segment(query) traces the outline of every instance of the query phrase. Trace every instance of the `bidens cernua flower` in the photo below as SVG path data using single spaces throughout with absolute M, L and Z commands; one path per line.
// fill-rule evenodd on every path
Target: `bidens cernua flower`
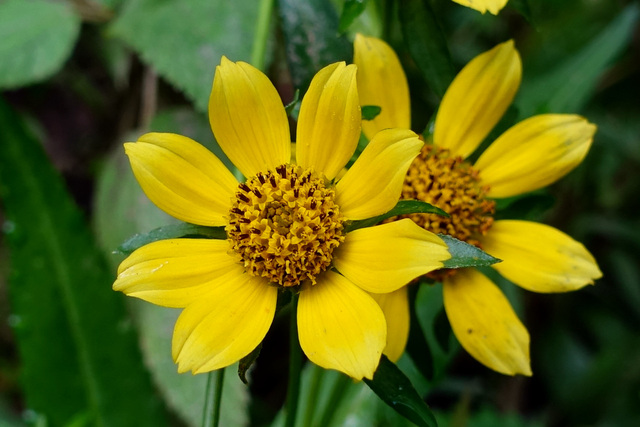
M 120 266 L 114 289 L 162 306 L 184 308 L 175 326 L 171 351 L 180 371 L 204 372 L 228 366 L 250 353 L 262 341 L 273 320 L 279 291 L 289 289 L 299 292 L 297 322 L 301 347 L 311 361 L 323 367 L 339 370 L 357 379 L 372 377 L 386 343 L 386 323 L 381 309 L 370 294 L 395 291 L 414 278 L 440 267 L 450 256 L 442 240 L 409 220 L 344 233 L 346 222 L 375 216 L 390 210 L 399 200 L 405 173 L 423 144 L 411 130 L 386 130 L 377 134 L 355 163 L 337 183 L 335 179 L 354 153 L 361 131 L 361 117 L 354 66 L 337 63 L 322 69 L 314 78 L 300 108 L 293 164 L 288 121 L 281 99 L 268 78 L 250 64 L 223 59 L 216 70 L 209 106 L 210 125 L 220 146 L 247 179 L 240 184 L 213 154 L 191 139 L 173 134 L 150 133 L 124 145 L 136 178 L 149 198 L 161 209 L 180 220 L 199 225 L 225 227 L 228 240 L 192 239 L 183 238 L 153 242 L 135 251 Z
M 487 11 L 496 16 L 500 11 L 506 4 L 509 0 L 452 0 L 455 2 L 462 5 L 479 11 L 484 14 Z
M 481 143 L 500 119 L 513 99 L 521 80 L 521 60 L 511 40 L 475 57 L 456 77 L 445 94 L 436 117 L 432 144 L 426 144 L 408 170 L 403 191 L 403 198 L 424 200 L 450 213 L 450 218 L 435 215 L 415 214 L 409 217 L 428 230 L 451 235 L 479 247 L 503 261 L 492 266 L 503 276 L 527 290 L 546 293 L 571 291 L 592 283 L 602 275 L 594 259 L 584 246 L 555 228 L 533 222 L 516 220 L 494 220 L 495 199 L 515 196 L 544 187 L 560 178 L 577 166 L 588 153 L 596 127 L 580 116 L 565 114 L 543 114 L 526 119 L 506 131 L 485 150 L 474 164 L 465 160 Z M 529 358 L 529 335 L 499 288 L 474 268 L 436 272 L 429 276 L 442 282 L 445 309 L 455 335 L 466 350 L 484 365 L 504 374 L 531 374 Z M 373 120 L 363 124 L 363 132 L 370 137 L 379 129 L 410 126 L 409 94 L 405 75 L 393 50 L 383 41 L 358 35 L 355 44 L 355 62 L 359 69 L 358 86 L 362 105 L 381 105 L 381 113 Z M 398 306 L 406 304 L 406 290 L 401 289 L 386 297 Z M 408 320 L 404 323 L 396 322 L 397 331 L 390 331 L 390 337 L 407 336 Z M 405 342 L 394 344 L 402 348 Z

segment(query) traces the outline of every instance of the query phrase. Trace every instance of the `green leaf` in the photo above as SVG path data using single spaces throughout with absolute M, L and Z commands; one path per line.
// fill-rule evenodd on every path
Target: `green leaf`
M 196 237 L 214 239 L 226 239 L 226 233 L 223 227 L 209 227 L 185 223 L 180 223 L 163 226 L 146 233 L 142 233 L 134 235 L 117 248 L 117 252 L 128 255 L 137 249 L 147 244 L 160 240 L 187 237 Z
M 299 102 L 300 100 L 300 90 L 296 89 L 294 93 L 294 97 L 292 101 L 285 106 L 285 110 L 288 115 L 292 115 L 292 112 Z
M 529 5 L 529 0 L 510 0 L 508 5 L 512 7 L 516 10 L 531 24 L 533 24 L 533 16 L 531 10 L 530 3 Z
M 133 299 L 130 300 L 140 331 L 140 337 L 145 361 L 148 365 L 153 375 L 154 381 L 162 392 L 167 403 L 180 417 L 188 426 L 197 427 L 201 425 L 205 395 L 207 375 L 178 374 L 176 365 L 171 356 L 172 331 L 180 311 L 154 305 L 144 301 Z M 248 387 L 235 375 L 225 375 L 224 388 L 221 406 L 220 425 L 231 427 L 243 427 L 248 425 Z M 238 368 L 237 363 L 229 367 L 229 373 Z
M 457 268 L 476 267 L 489 266 L 502 261 L 488 254 L 479 248 L 447 235 L 439 234 L 439 235 L 447 245 L 452 257 L 444 262 L 444 268 Z
M 459 349 L 460 346 L 450 327 L 446 330 L 441 328 L 442 324 L 446 323 L 441 320 L 443 315 L 446 317 L 443 300 L 442 286 L 421 284 L 418 288 L 414 307 L 416 316 L 428 345 L 431 360 L 433 364 L 432 368 L 434 381 L 439 381 L 446 373 L 446 368 L 451 362 Z M 411 353 L 410 355 L 416 366 L 421 362 L 421 353 Z M 448 332 L 448 341 L 442 339 L 443 334 Z
M 636 26 L 640 10 L 636 3 L 632 3 L 596 37 L 596 38 L 574 55 L 548 73 L 532 80 L 524 82 L 516 102 L 520 110 L 521 117 L 528 117 L 539 112 L 568 113 L 579 112 L 594 93 L 599 80 L 610 64 L 631 41 L 631 36 Z
M 379 115 L 381 111 L 381 107 L 379 106 L 371 105 L 361 106 L 362 120 L 372 120 Z
M 21 357 L 21 378 L 28 408 L 44 415 L 50 425 L 66 425 L 85 416 L 97 425 L 165 425 L 164 415 L 143 365 L 135 334 L 126 315 L 122 296 L 112 291 L 111 286 L 114 278 L 97 248 L 82 215 L 65 189 L 62 179 L 51 166 L 38 141 L 31 135 L 23 121 L 4 101 L 0 100 L 0 127 L 3 131 L 3 140 L 0 146 L 0 187 L 7 219 L 4 228 L 11 255 L 10 292 L 14 330 Z
M 324 0 L 278 0 L 279 10 L 285 41 L 286 55 L 293 82 L 293 86 L 305 92 L 315 73 L 324 67 L 334 62 L 343 61 L 352 62 L 352 44 L 343 36 L 338 36 L 338 15 L 331 2 Z
M 345 227 L 346 231 L 349 232 L 361 228 L 372 226 L 384 220 L 396 216 L 417 213 L 424 213 L 435 214 L 447 217 L 449 216 L 445 211 L 426 202 L 415 200 L 400 200 L 393 209 L 384 214 L 371 218 L 363 220 L 354 221 Z
M 241 381 L 246 385 L 248 385 L 248 381 L 246 377 L 247 373 L 249 369 L 257 360 L 260 354 L 262 347 L 262 341 L 253 351 L 246 356 L 241 359 L 238 364 L 238 376 Z
M 0 88 L 7 89 L 16 88 L 45 80 L 60 70 L 71 53 L 79 34 L 80 26 L 80 19 L 66 2 L 54 2 L 43 0 L 26 1 L 22 0 L 7 0 L 0 3 Z
M 401 27 L 405 43 L 413 59 L 431 88 L 438 97 L 442 98 L 449 85 L 455 76 L 455 68 L 452 62 L 445 36 L 436 15 L 433 11 L 428 0 L 405 0 L 399 8 Z
M 403 416 L 414 423 L 419 426 L 434 427 L 437 423 L 433 414 L 428 406 L 414 388 L 410 380 L 405 376 L 403 372 L 384 355 L 383 355 L 372 380 L 364 379 L 364 381 L 382 400 Z
M 414 362 L 416 367 L 427 380 L 432 380 L 434 376 L 434 362 L 432 352 L 418 318 L 416 309 L 409 309 L 410 319 L 410 324 L 409 337 L 405 350 Z M 415 306 L 417 294 L 421 286 L 410 286 L 408 290 L 409 294 L 410 308 Z
M 555 203 L 555 198 L 549 194 L 546 190 L 541 190 L 524 195 L 496 200 L 496 214 L 493 219 L 511 219 L 540 220 L 544 213 L 553 207 Z
M 339 21 L 338 32 L 341 34 L 345 32 L 350 26 L 353 22 L 366 8 L 367 0 L 345 0 L 342 11 Z
M 249 60 L 259 9 L 253 0 L 201 0 L 179 1 L 131 0 L 126 2 L 119 16 L 110 28 L 110 33 L 121 39 L 131 47 L 164 78 L 186 94 L 200 111 L 206 112 L 215 68 L 220 62 L 221 56 L 225 55 L 234 61 Z

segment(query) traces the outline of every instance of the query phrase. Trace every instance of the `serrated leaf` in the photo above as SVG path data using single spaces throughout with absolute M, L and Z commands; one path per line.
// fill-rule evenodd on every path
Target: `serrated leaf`
M 345 0 L 342 11 L 339 21 L 338 32 L 341 34 L 345 32 L 350 26 L 353 22 L 366 8 L 367 0 Z
M 119 16 L 110 28 L 110 33 L 121 39 L 130 46 L 163 77 L 187 95 L 199 110 L 205 112 L 207 108 L 215 68 L 223 55 L 234 61 L 242 60 L 248 61 L 251 54 L 251 48 L 257 20 L 258 8 L 253 0 L 201 0 L 179 1 L 131 0 L 126 2 Z
M 381 113 L 381 107 L 379 106 L 371 105 L 367 105 L 361 107 L 362 120 L 372 120 L 376 117 Z
M 345 227 L 346 231 L 349 232 L 361 228 L 372 226 L 386 219 L 396 216 L 417 213 L 424 213 L 435 214 L 447 217 L 449 216 L 446 212 L 441 209 L 426 202 L 415 200 L 400 200 L 393 209 L 384 214 L 363 220 L 354 221 Z
M 134 332 L 127 317 L 122 297 L 111 290 L 113 278 L 95 244 L 82 215 L 65 189 L 62 179 L 51 166 L 39 143 L 30 133 L 22 120 L 4 101 L 0 100 L 0 125 L 4 138 L 0 146 L 0 180 L 4 208 L 10 227 L 4 227 L 11 254 L 10 294 L 14 321 L 14 329 L 21 357 L 21 378 L 28 408 L 43 414 L 50 425 L 65 425 L 81 418 L 97 425 L 165 425 L 164 415 L 143 365 Z
M 278 0 L 279 13 L 285 38 L 286 55 L 294 86 L 305 92 L 311 80 L 317 71 L 330 64 L 339 61 L 352 62 L 352 44 L 343 36 L 338 36 L 338 15 L 331 2 L 324 0 Z
M 81 20 L 67 3 L 42 0 L 25 1 L 21 0 L 7 0 L 0 3 L 0 88 L 11 89 L 39 82 L 48 78 L 60 70 L 71 53 L 79 34 Z
M 432 427 L 437 426 L 436 419 L 428 406 L 414 388 L 411 382 L 398 367 L 394 364 L 384 355 L 383 355 L 372 380 L 364 379 L 364 381 L 381 399 L 396 411 L 409 420 L 419 426 Z
M 543 112 L 564 113 L 574 113 L 580 111 L 595 91 L 599 79 L 610 64 L 629 43 L 640 14 L 640 9 L 636 3 L 631 3 L 593 40 L 578 52 L 550 72 L 532 80 L 524 82 L 515 104 L 520 108 L 521 117 L 528 117 L 534 114 Z
M 141 233 L 134 235 L 117 248 L 117 252 L 124 254 L 128 254 L 145 245 L 159 240 L 188 237 L 194 237 L 214 239 L 226 239 L 226 233 L 223 227 L 209 227 L 185 223 L 177 223 L 164 226 L 157 228 L 146 233 Z
M 437 17 L 427 0 L 404 0 L 399 10 L 401 27 L 405 43 L 413 59 L 431 88 L 438 97 L 442 98 L 449 85 L 455 76 L 455 69 L 453 65 L 446 40 Z
M 439 234 L 439 235 L 447 245 L 450 253 L 452 257 L 444 262 L 444 268 L 454 269 L 455 268 L 478 267 L 488 266 L 500 262 L 501 260 L 488 254 L 479 248 L 448 235 Z

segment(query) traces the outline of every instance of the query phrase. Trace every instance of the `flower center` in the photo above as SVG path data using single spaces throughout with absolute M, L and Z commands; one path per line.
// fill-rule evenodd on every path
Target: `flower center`
M 295 165 L 280 165 L 276 170 L 258 174 L 239 186 L 232 206 L 226 232 L 232 248 L 249 274 L 266 278 L 272 283 L 285 287 L 296 286 L 308 279 L 315 285 L 317 275 L 328 268 L 331 263 L 333 250 L 344 241 L 343 226 L 344 218 L 334 200 L 334 190 L 325 187 L 324 180 L 311 171 Z
M 402 199 L 418 199 L 429 203 L 442 209 L 450 215 L 449 218 L 433 214 L 414 214 L 401 216 L 410 218 L 424 228 L 435 233 L 447 234 L 473 245 L 481 247 L 478 238 L 489 230 L 494 221 L 495 201 L 485 199 L 489 186 L 482 186 L 478 173 L 471 165 L 459 156 L 451 156 L 448 151 L 427 143 L 411 165 L 405 178 L 402 195 Z M 440 280 L 444 272 L 440 271 L 428 276 Z

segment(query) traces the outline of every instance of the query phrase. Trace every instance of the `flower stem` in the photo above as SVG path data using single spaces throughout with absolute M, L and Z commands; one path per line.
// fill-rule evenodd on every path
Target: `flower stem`
M 290 348 L 289 375 L 287 395 L 285 427 L 294 427 L 296 419 L 298 404 L 298 398 L 300 387 L 302 356 L 298 341 L 297 324 L 297 311 L 298 295 L 294 294 L 292 298 L 290 318 Z
M 317 396 L 323 381 L 325 370 L 316 365 L 310 365 L 312 371 L 310 383 L 308 390 L 307 400 L 303 422 L 303 426 L 311 426 L 317 404 Z
M 264 71 L 265 54 L 271 16 L 273 10 L 274 0 L 260 0 L 260 7 L 253 45 L 252 49 L 251 60 L 252 65 L 260 70 Z
M 326 426 L 331 425 L 332 418 L 336 411 L 336 409 L 343 398 L 345 393 L 349 388 L 349 384 L 351 381 L 351 379 L 345 375 L 340 374 L 335 383 L 331 391 L 329 400 L 327 404 L 323 413 L 322 419 L 318 425 L 322 426 Z
M 204 427 L 218 427 L 220 418 L 220 412 L 222 393 L 223 390 L 225 367 L 216 371 L 211 371 L 208 376 L 205 394 L 205 402 L 203 410 L 202 425 Z M 214 375 L 215 377 L 215 390 L 213 390 Z

